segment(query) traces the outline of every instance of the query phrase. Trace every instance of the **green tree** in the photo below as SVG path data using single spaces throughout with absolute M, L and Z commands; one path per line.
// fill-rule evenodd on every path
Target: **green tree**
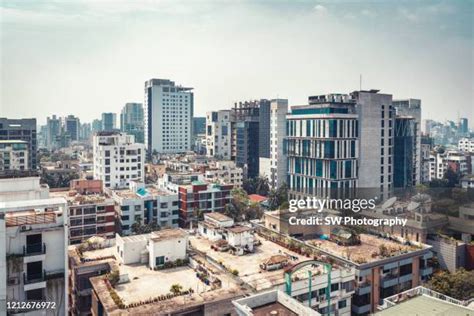
M 467 271 L 462 268 L 453 273 L 445 271 L 441 271 L 435 274 L 428 283 L 428 287 L 436 291 L 459 300 L 468 300 L 474 298 L 474 271 Z
M 170 288 L 170 292 L 175 295 L 176 295 L 180 294 L 183 288 L 182 285 L 178 284 L 172 284 Z

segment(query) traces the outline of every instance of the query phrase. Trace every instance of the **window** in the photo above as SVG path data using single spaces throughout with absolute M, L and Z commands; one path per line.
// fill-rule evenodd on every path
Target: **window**
M 338 304 L 338 308 L 341 309 L 346 307 L 347 305 L 347 301 L 345 300 L 341 300 L 343 301 L 339 301 Z
M 164 265 L 164 256 L 159 256 L 155 258 L 155 264 L 156 266 L 160 266 Z

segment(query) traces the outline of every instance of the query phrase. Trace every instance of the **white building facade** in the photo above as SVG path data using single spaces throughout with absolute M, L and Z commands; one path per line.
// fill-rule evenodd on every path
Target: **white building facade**
M 145 176 L 144 168 L 145 160 L 145 148 L 143 144 L 135 143 L 134 136 L 118 132 L 100 132 L 93 136 L 94 177 L 94 179 L 102 180 L 105 188 L 111 188 L 116 189 L 129 187 L 130 181 L 142 181 Z
M 286 136 L 286 116 L 288 112 L 288 99 L 277 99 L 271 100 L 270 111 L 270 160 L 269 183 L 271 188 L 276 189 L 284 183 L 286 183 L 287 171 L 287 158 L 284 152 L 284 140 Z
M 192 88 L 183 87 L 175 84 L 175 82 L 165 79 L 152 79 L 145 82 L 144 118 L 145 126 L 145 144 L 149 154 L 154 152 L 161 153 L 179 153 L 191 150 L 192 140 L 192 123 L 194 104 Z
M 18 140 L 0 140 L 0 171 L 9 170 L 28 170 L 28 144 L 26 141 Z
M 217 111 L 208 112 L 206 116 L 206 153 L 208 157 L 213 157 L 226 160 L 231 160 L 232 143 L 231 118 L 231 110 L 221 110 Z
M 461 138 L 458 143 L 458 149 L 461 151 L 465 152 L 474 153 L 474 138 Z

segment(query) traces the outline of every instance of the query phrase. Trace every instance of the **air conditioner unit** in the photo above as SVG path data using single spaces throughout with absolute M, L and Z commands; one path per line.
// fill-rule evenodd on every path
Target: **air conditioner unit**
M 30 226 L 25 225 L 21 226 L 21 231 L 27 231 L 32 229 L 31 226 Z
M 19 278 L 17 277 L 10 277 L 8 280 L 8 285 L 18 285 L 19 283 Z

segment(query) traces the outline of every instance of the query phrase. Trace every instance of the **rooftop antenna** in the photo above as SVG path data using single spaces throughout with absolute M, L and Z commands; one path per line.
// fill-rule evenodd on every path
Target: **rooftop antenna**
M 360 84 L 360 88 L 359 91 L 363 90 L 362 89 L 362 74 L 360 74 L 360 79 L 359 77 L 360 81 L 359 79 L 360 83 L 359 81 Z

